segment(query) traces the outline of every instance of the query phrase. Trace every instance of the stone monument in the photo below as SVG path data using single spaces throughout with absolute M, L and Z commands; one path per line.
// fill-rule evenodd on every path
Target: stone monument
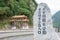
M 34 36 L 34 40 L 59 40 L 58 34 L 57 34 L 53 28 L 52 20 L 51 17 L 51 13 L 50 9 L 46 3 L 40 3 L 37 8 L 34 14 L 33 19 L 33 28 Z

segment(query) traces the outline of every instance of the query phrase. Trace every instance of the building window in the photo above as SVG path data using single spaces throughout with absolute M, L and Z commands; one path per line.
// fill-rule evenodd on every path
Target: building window
M 42 22 L 46 22 L 46 19 L 42 19 Z

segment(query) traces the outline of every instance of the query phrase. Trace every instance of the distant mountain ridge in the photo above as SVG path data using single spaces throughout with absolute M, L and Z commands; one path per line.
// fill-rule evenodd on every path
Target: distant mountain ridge
M 60 10 L 57 12 L 55 12 L 57 13 L 52 16 L 53 22 L 53 26 L 58 28 L 59 27 L 60 29 Z

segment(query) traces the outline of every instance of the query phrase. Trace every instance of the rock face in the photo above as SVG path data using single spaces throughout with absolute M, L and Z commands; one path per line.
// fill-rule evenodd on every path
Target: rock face
M 52 22 L 51 13 L 50 9 L 46 3 L 40 3 L 37 8 L 34 14 L 33 19 L 33 26 L 34 36 L 34 40 L 59 40 L 59 38 L 56 32 L 54 31 Z

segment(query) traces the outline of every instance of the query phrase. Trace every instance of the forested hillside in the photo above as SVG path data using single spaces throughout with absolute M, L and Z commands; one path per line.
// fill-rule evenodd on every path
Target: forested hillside
M 32 23 L 32 18 L 34 11 L 35 10 L 37 5 L 35 1 L 33 0 L 0 0 L 0 28 L 3 28 L 5 24 L 8 24 L 11 16 L 18 15 L 23 15 L 23 14 L 27 16 L 30 22 L 31 25 Z

